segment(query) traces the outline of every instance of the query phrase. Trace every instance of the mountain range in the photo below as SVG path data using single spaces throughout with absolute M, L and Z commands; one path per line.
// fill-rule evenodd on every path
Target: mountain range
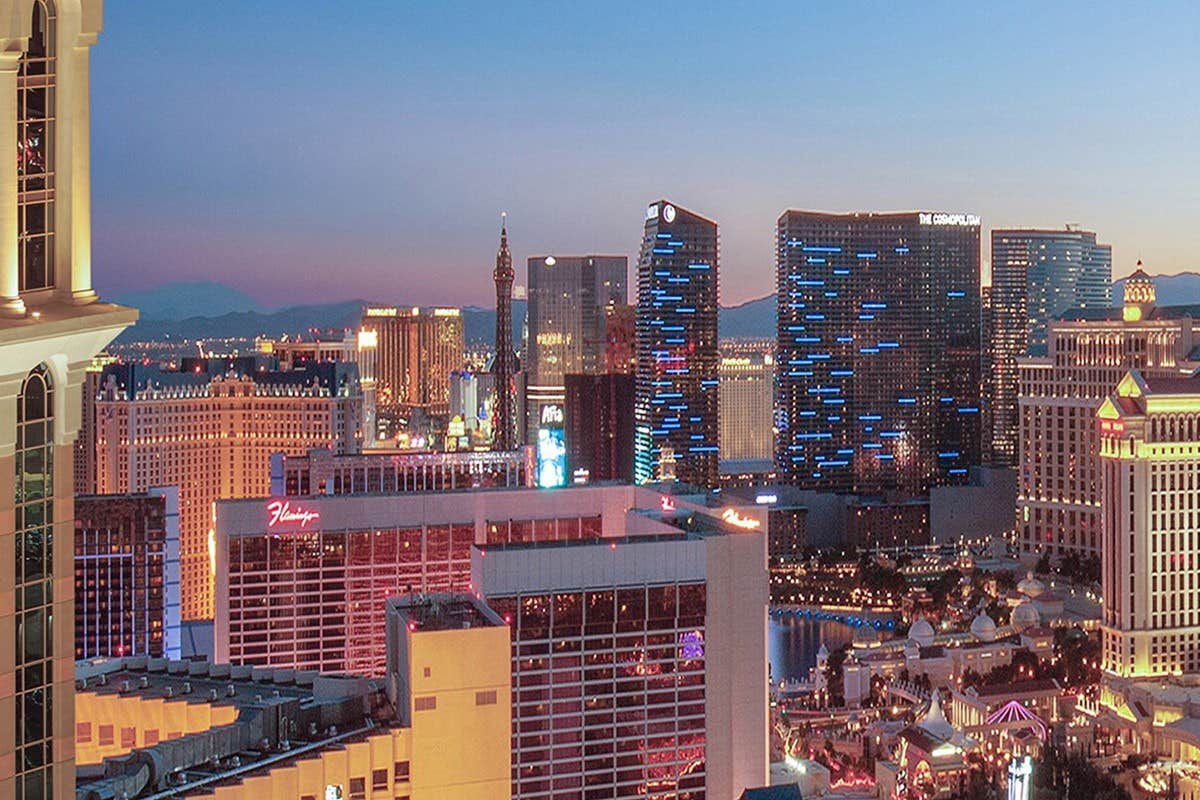
M 365 301 L 355 300 L 272 309 L 263 307 L 247 294 L 219 283 L 203 282 L 178 282 L 117 297 L 116 302 L 140 308 L 141 318 L 137 325 L 124 332 L 118 341 L 125 342 L 171 339 L 200 339 L 274 337 L 304 333 L 314 330 L 329 331 L 356 327 Z M 776 331 L 774 294 L 738 305 L 720 308 L 718 324 L 721 338 L 775 338 Z M 1159 305 L 1200 304 L 1200 273 L 1185 272 L 1174 275 L 1155 276 Z M 464 332 L 467 343 L 486 343 L 492 341 L 495 322 L 495 309 L 468 306 L 463 309 Z M 526 313 L 526 301 L 516 299 L 513 303 L 514 341 L 519 341 Z M 1113 283 L 1113 305 L 1120 305 L 1124 278 Z

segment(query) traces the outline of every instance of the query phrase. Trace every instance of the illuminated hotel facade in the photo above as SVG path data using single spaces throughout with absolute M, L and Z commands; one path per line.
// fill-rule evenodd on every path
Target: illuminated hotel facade
M 1154 283 L 1139 267 L 1127 280 L 1122 307 L 1071 311 L 1049 326 L 1047 355 L 1018 359 L 1020 389 L 1018 401 L 1019 421 L 1017 525 L 1022 553 L 1061 556 L 1068 551 L 1098 558 L 1101 554 L 1100 438 L 1094 419 L 1095 411 L 1128 371 L 1135 368 L 1146 378 L 1165 378 L 1189 374 L 1200 366 L 1195 349 L 1200 344 L 1192 322 L 1200 313 L 1199 306 L 1157 307 Z
M 506 800 L 510 795 L 510 699 L 508 653 L 509 629 L 497 615 L 472 596 L 395 597 L 387 604 L 388 670 L 382 679 L 254 669 L 248 666 L 126 657 L 78 664 L 78 723 L 72 730 L 80 764 L 92 767 L 80 776 L 80 797 L 141 799 L 168 796 L 203 800 L 396 800 Z
M 275 452 L 303 454 L 314 448 L 328 447 L 340 452 L 358 452 L 362 441 L 363 401 L 354 364 L 322 363 L 289 372 L 261 371 L 239 361 L 235 370 L 228 371 L 225 361 L 196 362 L 194 370 L 173 372 L 132 363 L 107 366 L 96 405 L 96 440 L 97 492 L 107 494 L 142 492 L 157 486 L 179 486 L 182 614 L 184 620 L 210 619 L 213 615 L 211 532 L 213 502 L 220 498 L 266 495 L 270 488 L 270 457 Z
M 450 374 L 464 366 L 464 333 L 461 312 L 456 308 L 408 308 L 369 306 L 364 309 L 360 334 L 375 349 L 375 399 L 380 410 L 421 409 L 433 415 L 448 413 L 450 400 Z
M 922 212 L 833 214 L 788 209 L 779 218 L 777 228 L 777 403 L 780 427 L 775 452 L 778 480 L 813 490 L 873 494 L 895 491 L 923 495 L 932 486 L 967 482 L 968 467 L 980 464 L 980 381 L 981 337 L 979 217 L 972 215 Z
M 99 301 L 92 285 L 90 159 L 90 52 L 102 26 L 102 4 L 96 0 L 54 4 L 35 0 L 15 0 L 0 7 L 0 37 L 4 42 L 0 64 L 0 144 L 9 155 L 0 162 L 0 633 L 0 797 L 28 800 L 74 796 L 74 711 L 73 446 L 81 422 L 80 391 L 93 357 L 138 317 L 135 311 Z
M 635 390 L 635 446 L 634 481 L 640 483 L 674 478 L 697 487 L 715 487 L 718 479 L 718 362 L 719 244 L 717 223 L 662 199 L 647 206 L 638 271 L 638 293 L 636 319 L 637 360 Z
M 1070 228 L 1062 230 L 1039 230 L 1017 229 L 993 230 L 991 237 L 991 261 L 992 279 L 988 346 L 989 370 L 985 375 L 991 424 L 991 460 L 998 465 L 1015 465 L 1018 448 L 1018 358 L 1046 350 L 1050 322 L 1075 309 L 1108 310 L 1111 297 L 1111 246 L 1097 243 L 1096 233 Z
M 1120 678 L 1159 676 L 1200 672 L 1200 560 L 1200 427 L 1200 377 L 1147 378 L 1136 369 L 1129 371 L 1096 411 L 1093 423 L 1099 431 L 1102 503 L 1103 669 Z
M 465 591 L 478 593 L 512 625 L 513 791 L 517 797 L 546 798 L 568 791 L 608 796 L 732 797 L 747 786 L 761 785 L 766 771 L 766 607 L 765 531 L 767 511 L 759 507 L 706 507 L 702 497 L 664 495 L 646 486 L 568 487 L 557 491 L 499 490 L 415 495 L 291 498 L 222 501 L 217 504 L 218 602 L 214 637 L 217 659 L 269 667 L 381 674 L 386 668 L 386 598 L 399 592 Z
M 775 370 L 774 357 L 769 353 L 749 353 L 722 357 L 718 367 L 720 404 L 725 411 L 720 418 L 720 460 L 771 460 L 774 456 L 774 384 Z
M 298 337 L 273 339 L 261 338 L 255 340 L 256 349 L 262 354 L 273 356 L 278 362 L 280 371 L 289 371 L 309 365 L 325 362 L 353 363 L 357 365 L 361 392 L 363 396 L 363 446 L 373 445 L 376 437 L 376 371 L 378 334 L 371 330 L 354 331 L 346 330 L 341 338 Z
M 527 352 L 524 362 L 526 401 L 526 443 L 536 443 L 543 407 L 552 405 L 562 409 L 565 401 L 565 374 L 596 374 L 604 369 L 606 337 L 606 307 L 627 304 L 628 260 L 626 256 L 546 256 L 530 257 L 527 262 L 528 307 L 526 321 L 528 332 Z

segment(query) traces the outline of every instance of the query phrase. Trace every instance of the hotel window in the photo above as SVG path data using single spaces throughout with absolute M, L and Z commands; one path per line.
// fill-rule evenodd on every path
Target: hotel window
M 24 291 L 54 287 L 54 155 L 56 75 L 56 17 L 53 0 L 34 0 L 32 26 L 27 49 L 20 59 L 17 96 L 18 128 L 18 252 L 20 289 Z
M 394 780 L 397 782 L 410 780 L 410 761 L 399 761 L 394 763 Z
M 47 368 L 41 364 L 27 376 L 18 395 L 15 461 L 15 584 L 14 588 L 16 636 L 14 658 L 16 689 L 14 714 L 17 797 L 48 797 L 50 789 L 53 735 L 52 682 L 53 654 L 51 632 L 53 592 L 52 548 L 53 502 L 54 391 Z M 101 745 L 113 743 L 112 725 L 100 727 Z

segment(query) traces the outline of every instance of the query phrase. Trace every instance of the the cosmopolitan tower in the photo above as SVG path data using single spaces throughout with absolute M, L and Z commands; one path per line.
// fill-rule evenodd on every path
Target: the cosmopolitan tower
M 516 376 L 515 352 L 512 343 L 512 291 L 515 274 L 507 241 L 506 222 L 502 222 L 501 238 L 493 275 L 495 281 L 497 306 L 495 340 L 495 355 L 493 369 L 496 398 L 493 429 L 493 451 L 509 451 L 517 448 L 515 380 Z
M 980 463 L 980 229 L 978 216 L 927 212 L 835 214 L 790 210 L 779 216 L 777 232 L 777 290 L 778 312 L 776 464 L 780 480 L 810 489 L 875 495 L 893 491 L 923 495 L 931 486 L 966 481 L 968 467 Z
M 98 0 L 52 3 L 39 0 L 7 0 L 0 7 L 0 149 L 11 154 L 0 161 L 0 634 L 0 798 L 23 800 L 74 797 L 74 565 L 73 442 L 80 424 L 81 386 L 93 356 L 136 319 L 134 311 L 98 301 L 91 279 L 89 104 L 89 54 L 100 30 L 102 5 Z
M 705 488 L 716 485 L 718 469 L 718 223 L 661 199 L 647 208 L 638 272 L 638 297 L 636 323 L 637 357 L 635 396 L 635 447 L 634 480 L 638 483 L 671 478 Z

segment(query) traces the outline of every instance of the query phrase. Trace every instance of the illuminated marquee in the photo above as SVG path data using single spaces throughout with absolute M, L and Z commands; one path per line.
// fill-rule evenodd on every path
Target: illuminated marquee
M 268 503 L 267 508 L 268 518 L 267 525 L 269 529 L 280 525 L 298 523 L 300 528 L 304 528 L 310 523 L 319 521 L 321 515 L 319 511 L 304 508 L 298 505 L 293 508 L 289 501 L 282 501 L 276 500 Z
M 721 517 L 723 521 L 733 526 L 748 530 L 757 530 L 761 524 L 759 520 L 743 516 L 739 512 L 732 508 L 727 508 L 722 513 Z
M 564 413 L 562 407 L 554 404 L 550 404 L 542 407 L 541 412 L 541 424 L 544 426 L 561 426 L 564 422 Z
M 559 346 L 570 343 L 570 336 L 560 332 L 543 332 L 536 335 L 536 340 L 539 345 L 544 347 Z
M 919 215 L 919 224 L 933 226 L 978 226 L 982 223 L 979 215 L 969 214 L 934 213 L 922 212 Z

